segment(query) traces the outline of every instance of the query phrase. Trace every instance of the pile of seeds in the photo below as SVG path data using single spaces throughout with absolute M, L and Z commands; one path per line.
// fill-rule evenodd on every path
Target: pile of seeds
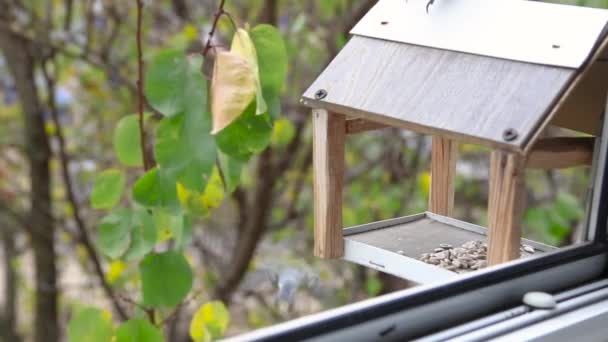
M 419 259 L 421 261 L 438 266 L 457 273 L 465 273 L 484 268 L 487 266 L 487 243 L 477 240 L 466 242 L 460 247 L 453 247 L 452 245 L 443 243 L 431 253 L 423 253 Z M 521 257 L 528 257 L 537 251 L 532 247 L 524 244 L 520 247 Z

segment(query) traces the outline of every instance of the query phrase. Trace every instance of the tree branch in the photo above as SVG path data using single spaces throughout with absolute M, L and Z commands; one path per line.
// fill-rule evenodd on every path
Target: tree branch
M 142 40 L 142 22 L 143 0 L 137 0 L 137 30 L 136 35 L 137 53 L 138 75 L 137 85 L 138 99 L 138 110 L 139 132 L 142 155 L 144 168 L 147 172 L 151 167 L 150 161 L 146 152 L 146 137 L 144 125 L 144 105 L 143 84 L 144 80 L 143 63 Z
M 58 142 L 58 154 L 61 167 L 61 174 L 64 184 L 68 201 L 72 207 L 74 220 L 79 233 L 79 240 L 85 248 L 93 265 L 96 276 L 98 277 L 104 291 L 112 303 L 115 311 L 122 320 L 127 319 L 127 315 L 118 300 L 113 290 L 105 278 L 101 262 L 89 236 L 87 228 L 81 214 L 80 206 L 76 198 L 70 173 L 69 172 L 69 158 L 66 149 L 66 144 L 62 125 L 59 119 L 59 115 L 55 100 L 55 80 L 50 74 L 48 67 L 49 60 L 42 65 L 43 74 L 47 88 L 49 109 L 51 113 L 52 120 L 55 126 L 55 135 Z
M 216 12 L 215 12 L 211 30 L 210 31 L 204 48 L 202 52 L 202 56 L 206 56 L 211 48 L 213 47 L 212 40 L 216 32 L 217 28 L 220 18 L 224 15 L 228 16 L 232 22 L 235 27 L 234 22 L 228 13 L 224 10 L 225 0 L 220 0 L 220 3 Z
M 29 165 L 30 195 L 30 210 L 27 220 L 28 226 L 36 233 L 31 235 L 31 242 L 34 253 L 35 281 L 36 287 L 35 316 L 33 330 L 35 334 L 34 341 L 59 341 L 59 310 L 57 288 L 57 277 L 56 252 L 54 241 L 54 221 L 41 213 L 50 213 L 52 206 L 51 195 L 50 148 L 42 114 L 43 110 L 40 100 L 34 74 L 38 61 L 34 54 L 40 48 L 32 45 L 27 41 L 0 27 L 0 48 L 4 55 L 6 63 L 13 76 L 22 109 L 23 123 L 25 130 L 26 154 Z M 6 1 L 0 1 L 0 23 L 9 22 L 10 7 Z

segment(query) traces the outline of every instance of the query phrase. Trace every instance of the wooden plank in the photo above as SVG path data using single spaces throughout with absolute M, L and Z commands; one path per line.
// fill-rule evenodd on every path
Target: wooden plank
M 574 85 L 573 89 L 562 105 L 558 108 L 556 114 L 549 124 L 593 135 L 597 135 L 601 127 L 601 121 L 604 111 L 608 89 L 608 61 L 598 62 L 591 65 L 589 71 L 582 75 L 580 82 Z
M 358 36 L 354 36 L 327 68 L 305 93 L 303 101 L 308 106 L 332 110 L 395 127 L 410 129 L 421 133 L 444 136 L 450 139 L 516 151 L 521 151 L 528 139 L 546 116 L 547 111 L 561 94 L 576 73 L 574 69 L 544 66 L 403 44 Z M 504 141 L 503 134 L 508 128 L 518 131 L 518 138 L 512 141 Z M 322 100 L 315 100 L 315 93 L 320 89 L 326 90 L 327 94 Z
M 429 200 L 429 211 L 433 213 L 445 216 L 452 216 L 454 203 L 454 186 L 456 171 L 456 166 L 458 155 L 458 142 L 437 136 L 433 136 L 432 141 L 431 181 Z
M 534 169 L 560 169 L 581 166 L 589 166 L 592 164 L 594 147 L 595 143 L 595 138 L 591 137 L 557 137 L 555 138 L 548 138 L 539 140 L 532 149 L 526 161 L 526 167 Z
M 545 129 L 553 120 L 557 114 L 566 104 L 568 99 L 571 97 L 578 85 L 582 83 L 585 78 L 593 69 L 594 65 L 608 49 L 608 35 L 606 35 L 593 55 L 588 62 L 575 76 L 570 84 L 565 88 L 563 93 L 557 98 L 555 103 L 544 117 L 539 126 L 535 128 L 534 133 L 527 140 L 523 153 L 525 155 L 529 153 L 535 142 L 540 136 Z M 576 120 L 576 116 L 573 114 L 568 114 L 575 120 Z
M 518 258 L 520 253 L 521 225 L 525 189 L 524 178 L 524 159 L 520 155 L 503 151 L 495 151 L 491 153 L 490 172 L 490 189 L 488 209 L 489 220 L 488 235 L 488 265 L 494 265 L 510 261 Z
M 363 119 L 351 119 L 346 121 L 346 134 L 356 134 L 373 130 L 377 130 L 382 129 L 390 127 L 389 126 L 382 124 Z
M 344 246 L 342 230 L 342 196 L 345 161 L 345 116 L 341 114 L 331 113 L 325 110 L 313 110 L 313 155 L 314 199 L 314 255 L 323 258 L 341 258 L 344 253 Z

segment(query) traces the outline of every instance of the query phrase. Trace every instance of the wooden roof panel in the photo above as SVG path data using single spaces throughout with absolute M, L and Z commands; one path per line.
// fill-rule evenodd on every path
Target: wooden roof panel
M 351 31 L 351 34 L 417 45 L 538 64 L 577 68 L 581 67 L 593 50 L 608 22 L 608 10 L 566 5 L 536 1 L 512 0 L 477 0 L 455 1 L 437 0 L 426 15 L 426 6 L 429 0 L 379 0 L 375 6 L 363 17 Z
M 353 36 L 334 60 L 304 94 L 304 102 L 312 107 L 327 109 L 398 127 L 407 128 L 429 134 L 441 134 L 458 140 L 521 151 L 534 132 L 577 71 L 573 69 L 526 63 L 430 48 L 358 36 Z M 515 141 L 504 141 L 503 134 L 506 129 L 513 129 L 519 133 Z M 315 100 L 315 91 L 325 89 L 328 95 L 320 101 Z

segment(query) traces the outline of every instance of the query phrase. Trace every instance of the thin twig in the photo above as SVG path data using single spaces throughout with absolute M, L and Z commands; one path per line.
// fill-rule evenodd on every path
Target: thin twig
M 127 319 L 126 313 L 118 301 L 112 288 L 106 280 L 102 266 L 97 253 L 89 236 L 87 228 L 82 218 L 79 204 L 76 199 L 71 176 L 69 173 L 69 160 L 66 148 L 66 144 L 61 123 L 55 101 L 55 80 L 49 73 L 47 62 L 43 64 L 42 69 L 48 92 L 48 103 L 51 114 L 52 120 L 55 126 L 55 133 L 58 143 L 58 153 L 61 166 L 61 173 L 66 190 L 66 194 L 69 202 L 73 210 L 73 215 L 79 234 L 79 240 L 85 248 L 94 267 L 95 272 L 101 283 L 103 289 L 108 297 L 112 302 L 115 310 L 122 320 Z
M 155 325 L 155 313 L 153 308 L 147 307 L 124 295 L 120 294 L 119 293 L 119 298 L 128 303 L 138 308 L 144 312 L 146 313 L 150 322 L 151 323 Z
M 209 51 L 212 47 L 212 40 L 216 32 L 219 21 L 222 16 L 223 15 L 227 15 L 233 23 L 234 26 L 234 22 L 232 19 L 224 9 L 225 1 L 226 0 L 221 0 L 217 10 L 214 15 L 214 18 L 211 30 L 209 33 L 208 38 L 203 51 L 201 55 L 206 56 Z
M 159 326 L 163 326 L 166 323 L 173 319 L 178 312 L 187 304 L 197 299 L 203 292 L 204 291 L 200 290 L 196 292 L 190 297 L 190 298 L 183 301 L 168 315 L 164 319 L 160 321 Z
M 139 131 L 141 148 L 144 167 L 146 171 L 150 169 L 151 165 L 146 150 L 146 136 L 144 126 L 144 104 L 143 85 L 144 81 L 143 64 L 142 39 L 142 20 L 143 0 L 137 0 L 137 28 L 136 37 L 138 60 L 138 78 L 137 82 L 138 102 L 138 111 Z

